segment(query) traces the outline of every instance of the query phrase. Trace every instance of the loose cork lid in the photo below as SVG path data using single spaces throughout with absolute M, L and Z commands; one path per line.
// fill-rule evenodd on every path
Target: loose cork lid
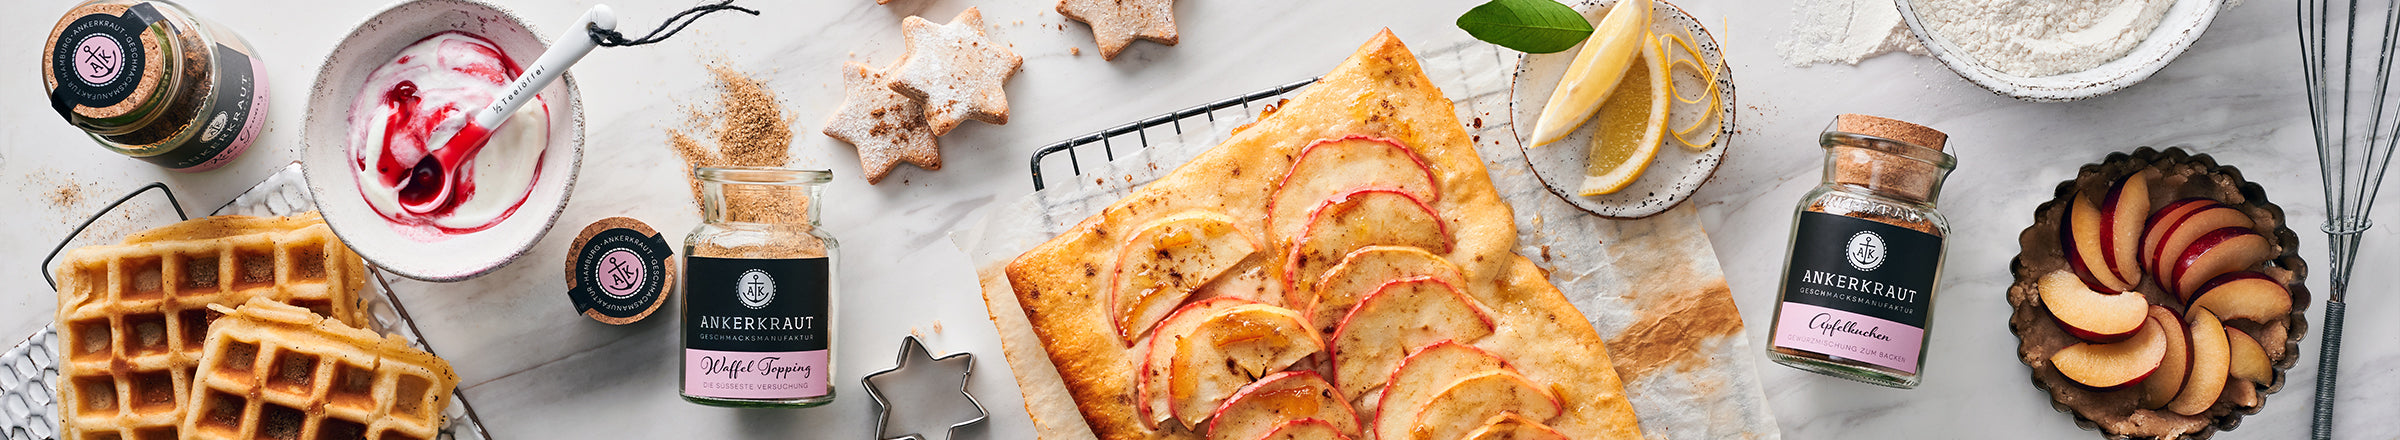
M 625 217 L 612 217 L 597 221 L 583 229 L 571 244 L 566 265 L 570 300 L 578 311 L 597 321 L 614 325 L 622 325 L 640 321 L 653 313 L 671 292 L 677 270 L 671 261 L 673 248 L 659 233 L 643 222 Z
M 1866 135 L 1895 140 L 1938 151 L 1942 151 L 1947 138 L 1945 133 L 1921 125 L 1883 117 L 1859 114 L 1841 114 L 1836 117 L 1835 131 Z

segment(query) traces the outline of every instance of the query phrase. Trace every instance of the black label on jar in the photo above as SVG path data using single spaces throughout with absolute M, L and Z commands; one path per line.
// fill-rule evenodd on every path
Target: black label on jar
M 1942 239 L 1932 234 L 1875 221 L 1819 212 L 1802 212 L 1797 222 L 1772 343 L 1778 346 L 1862 360 L 1912 373 L 1916 371 L 1942 253 Z
M 741 399 L 791 399 L 828 395 L 831 362 L 829 350 L 830 266 L 829 258 L 783 259 L 740 259 L 691 256 L 686 258 L 683 336 L 684 348 L 684 392 L 689 395 Z
M 578 251 L 570 297 L 578 312 L 614 319 L 603 321 L 615 324 L 629 323 L 646 316 L 657 307 L 667 287 L 671 273 L 666 266 L 673 253 L 668 243 L 658 234 L 644 235 L 641 231 L 628 228 L 610 228 L 593 235 Z
M 268 98 L 255 58 L 237 50 L 220 44 L 213 49 L 217 67 L 217 88 L 208 106 L 194 123 L 200 131 L 190 143 L 156 156 L 141 157 L 146 161 L 174 170 L 199 171 L 217 168 L 243 152 L 261 133 L 266 120 L 263 115 Z
M 164 19 L 151 3 L 140 3 L 129 8 L 123 15 L 91 14 L 79 18 L 59 30 L 56 43 L 49 54 L 52 77 L 58 82 L 50 94 L 52 107 L 64 118 L 72 120 L 71 113 L 76 106 L 98 108 L 116 105 L 131 96 L 139 84 L 149 61 L 141 37 L 151 24 Z

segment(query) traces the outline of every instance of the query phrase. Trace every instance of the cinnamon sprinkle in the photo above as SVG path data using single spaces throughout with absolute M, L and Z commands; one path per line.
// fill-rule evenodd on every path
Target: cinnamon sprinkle
M 82 202 L 83 198 L 83 189 L 81 185 L 71 180 L 61 180 L 59 185 L 44 193 L 43 197 L 54 207 L 61 208 L 70 208 Z

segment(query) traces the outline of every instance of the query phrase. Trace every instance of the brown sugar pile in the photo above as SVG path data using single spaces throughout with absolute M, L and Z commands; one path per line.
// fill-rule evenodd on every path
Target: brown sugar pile
M 692 129 L 668 131 L 670 144 L 687 165 L 686 175 L 695 201 L 700 197 L 699 181 L 690 177 L 688 168 L 731 166 L 762 167 L 786 166 L 792 141 L 792 120 L 785 116 L 778 96 L 761 81 L 720 62 L 707 66 L 715 77 L 719 93 L 714 102 L 686 107 Z
M 776 95 L 761 82 L 721 65 L 711 67 L 723 92 L 719 97 L 720 123 L 716 131 L 716 139 L 723 159 L 736 166 L 781 166 L 785 164 L 792 135 L 789 126 L 792 122 L 783 116 Z

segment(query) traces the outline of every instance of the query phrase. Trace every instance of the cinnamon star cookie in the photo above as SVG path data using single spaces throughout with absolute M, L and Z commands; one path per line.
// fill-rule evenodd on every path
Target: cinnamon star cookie
M 994 124 L 1006 124 L 1009 105 L 1002 85 L 1021 66 L 1022 58 L 985 35 L 980 9 L 969 7 L 948 24 L 937 25 L 920 17 L 912 16 L 903 20 L 907 48 L 903 62 L 894 68 L 891 89 L 922 102 L 926 119 L 935 135 L 946 134 L 967 118 Z
M 1087 23 L 1092 30 L 1097 44 L 1105 60 L 1111 60 L 1137 37 L 1167 45 L 1177 45 L 1178 36 L 1172 10 L 1173 0 L 1061 0 L 1055 9 L 1067 18 Z
M 852 144 L 857 150 L 865 176 L 870 184 L 878 183 L 902 161 L 929 170 L 938 170 L 941 166 L 937 139 L 927 123 L 924 107 L 920 102 L 894 91 L 888 70 L 878 71 L 856 62 L 844 62 L 845 99 L 826 124 L 823 133 L 836 139 Z

